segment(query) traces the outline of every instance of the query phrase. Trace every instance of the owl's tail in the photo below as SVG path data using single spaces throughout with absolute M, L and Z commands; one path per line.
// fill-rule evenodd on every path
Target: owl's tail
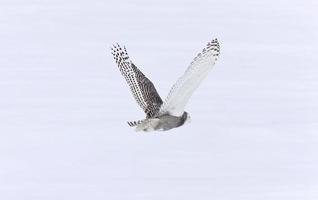
M 135 121 L 127 122 L 130 127 L 136 127 L 135 131 L 145 131 L 147 132 L 156 130 L 156 128 L 158 125 L 160 120 L 157 118 L 153 118 L 151 119 L 147 119 Z
M 138 125 L 139 124 L 140 124 L 145 120 L 139 120 L 137 121 L 129 121 L 127 122 L 130 127 L 134 127 Z

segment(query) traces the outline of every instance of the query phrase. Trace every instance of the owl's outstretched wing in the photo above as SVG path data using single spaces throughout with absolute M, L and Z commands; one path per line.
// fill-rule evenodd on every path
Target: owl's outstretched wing
M 147 115 L 147 119 L 157 114 L 162 104 L 162 100 L 158 94 L 152 82 L 133 64 L 129 58 L 126 48 L 122 48 L 117 44 L 112 46 L 112 53 L 121 73 L 125 78 L 132 92 L 134 97 L 137 102 Z
M 170 114 L 176 116 L 181 116 L 188 101 L 193 93 L 197 88 L 213 67 L 215 62 L 218 58 L 220 51 L 219 44 L 216 38 L 207 44 L 207 45 L 194 59 L 188 68 L 185 72 L 182 77 L 179 78 L 170 91 L 165 101 L 160 109 L 159 113 L 163 114 L 168 112 Z

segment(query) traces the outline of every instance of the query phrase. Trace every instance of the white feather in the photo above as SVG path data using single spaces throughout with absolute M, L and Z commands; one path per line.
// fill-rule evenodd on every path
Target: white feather
M 208 74 L 213 67 L 218 57 L 219 53 L 219 45 L 217 39 L 212 40 L 202 52 L 198 54 L 185 72 L 182 77 L 179 78 L 170 91 L 165 101 L 162 105 L 160 109 L 159 113 L 163 114 L 168 112 L 170 114 L 176 116 L 181 116 L 188 101 L 194 92 L 198 87 L 202 81 Z

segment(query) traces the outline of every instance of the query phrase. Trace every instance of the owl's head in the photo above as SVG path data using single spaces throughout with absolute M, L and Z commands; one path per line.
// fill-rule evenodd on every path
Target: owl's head
M 184 120 L 184 124 L 187 124 L 191 122 L 191 118 L 189 114 L 190 113 L 184 112 L 182 116 L 183 120 Z

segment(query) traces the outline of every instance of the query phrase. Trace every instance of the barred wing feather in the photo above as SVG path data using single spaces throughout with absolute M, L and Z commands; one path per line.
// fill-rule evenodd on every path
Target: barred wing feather
M 219 44 L 216 38 L 207 44 L 207 45 L 194 59 L 183 75 L 183 76 L 179 78 L 170 91 L 165 101 L 162 105 L 160 109 L 159 113 L 163 114 L 168 112 L 170 114 L 176 116 L 181 116 L 188 101 L 194 92 L 213 67 L 215 62 L 218 58 L 220 51 Z
M 140 106 L 146 114 L 148 118 L 152 117 L 157 114 L 162 104 L 162 100 L 158 94 L 152 82 L 133 64 L 129 58 L 126 48 L 122 48 L 117 44 L 112 46 L 112 53 L 121 73 L 125 78 L 132 92 L 135 99 Z

